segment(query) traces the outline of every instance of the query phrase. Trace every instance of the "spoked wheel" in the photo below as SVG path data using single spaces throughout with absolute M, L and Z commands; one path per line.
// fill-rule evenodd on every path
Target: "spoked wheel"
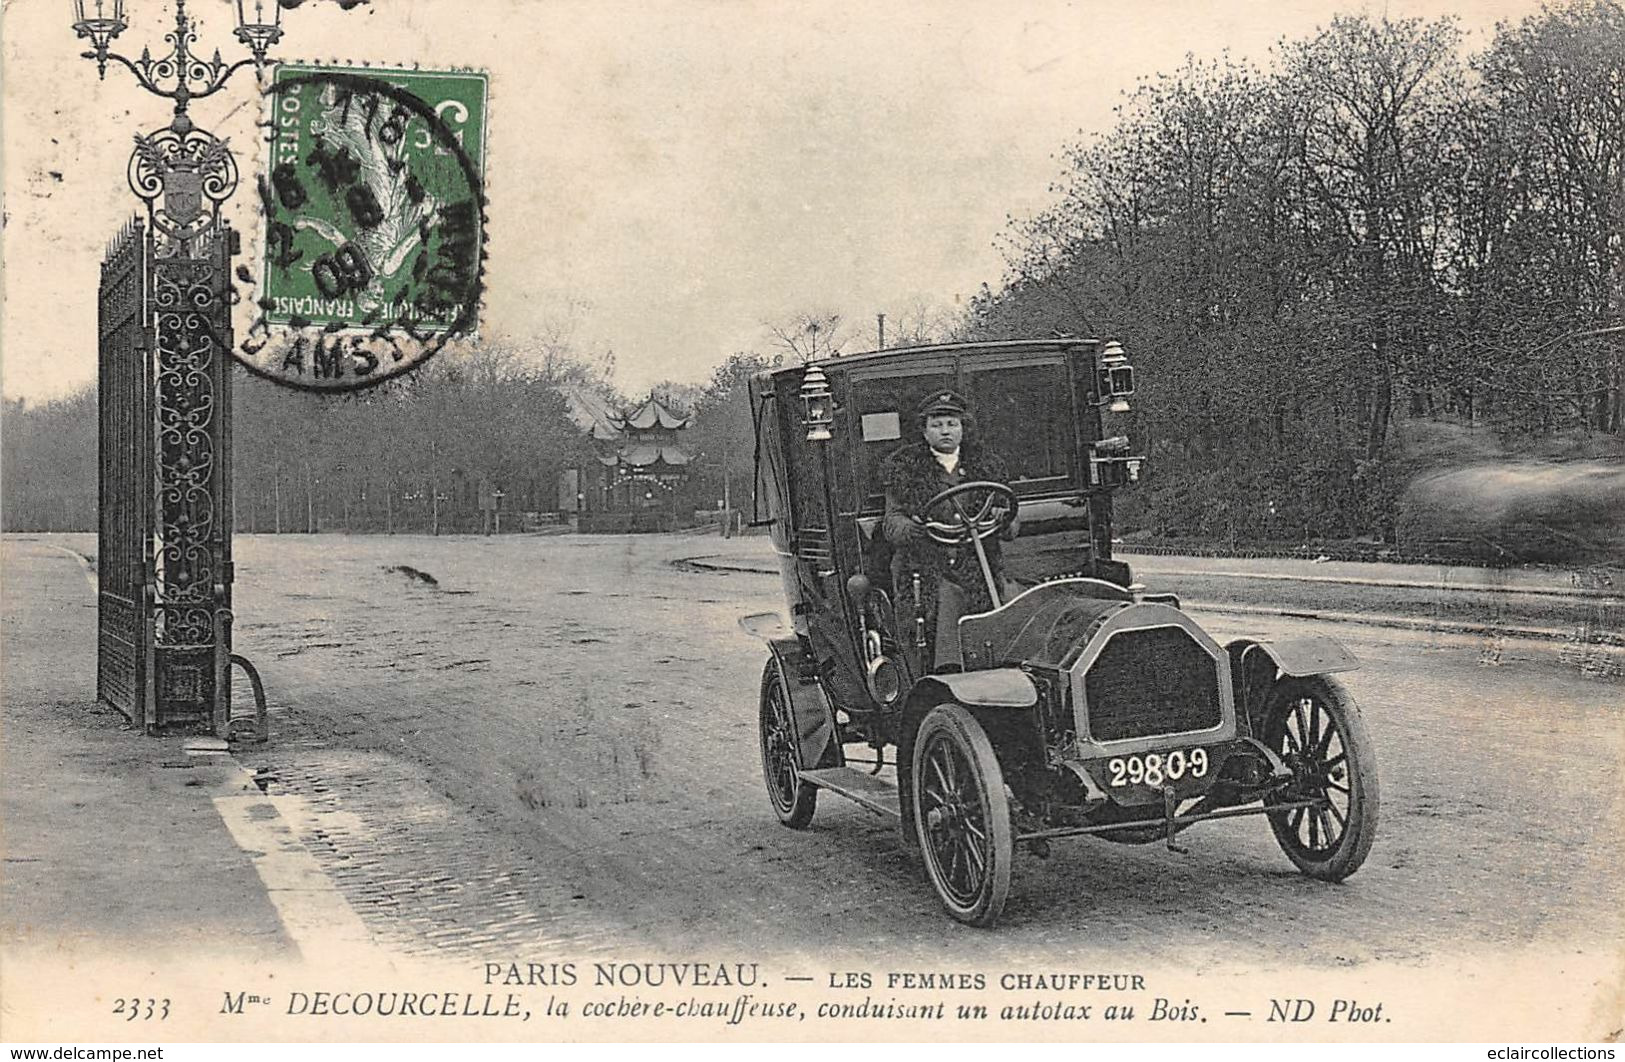
M 1268 817 L 1277 840 L 1288 857 L 1306 876 L 1338 882 L 1355 872 L 1365 860 L 1376 835 L 1380 797 L 1374 752 L 1355 702 L 1342 685 L 1332 678 L 1318 677 L 1283 679 L 1272 694 L 1263 727 L 1264 742 L 1280 755 L 1295 777 L 1291 784 L 1264 800 L 1265 806 L 1313 799 L 1315 805 L 1269 813 Z
M 916 734 L 912 764 L 912 778 L 915 827 L 927 873 L 944 906 L 955 919 L 974 926 L 989 926 L 1001 915 L 1009 892 L 1013 854 L 1013 834 L 1010 808 L 999 764 L 987 736 L 975 718 L 963 707 L 946 703 L 929 711 Z
M 817 788 L 799 780 L 800 752 L 793 716 L 780 681 L 776 662 L 770 659 L 765 666 L 761 685 L 759 723 L 763 774 L 771 804 L 780 821 L 789 828 L 804 829 L 810 822 L 816 809 Z

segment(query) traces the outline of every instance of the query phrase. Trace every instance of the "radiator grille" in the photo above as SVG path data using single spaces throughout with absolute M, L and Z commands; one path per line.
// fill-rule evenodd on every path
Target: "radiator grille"
M 1111 741 L 1208 729 L 1219 725 L 1222 718 L 1217 662 L 1182 628 L 1171 626 L 1124 632 L 1112 637 L 1084 676 L 1088 733 L 1094 741 Z

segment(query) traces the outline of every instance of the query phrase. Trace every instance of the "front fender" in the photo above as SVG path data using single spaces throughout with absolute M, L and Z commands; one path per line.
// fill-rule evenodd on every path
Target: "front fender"
M 1320 635 L 1309 635 L 1277 641 L 1238 639 L 1227 644 L 1226 649 L 1234 663 L 1249 646 L 1262 650 L 1273 661 L 1281 675 L 1299 677 L 1349 671 L 1360 667 L 1361 663 L 1348 649 L 1335 639 Z
M 766 639 L 782 689 L 788 701 L 794 721 L 802 764 L 808 768 L 827 766 L 832 754 L 836 763 L 840 763 L 838 746 L 832 751 L 837 731 L 832 707 L 805 654 L 798 638 L 791 636 Z
M 1225 647 L 1231 666 L 1231 678 L 1238 719 L 1257 735 L 1261 715 L 1275 683 L 1284 677 L 1302 677 L 1353 670 L 1361 666 L 1359 660 L 1339 642 L 1327 636 L 1309 635 L 1277 641 L 1238 639 L 1229 642 Z
M 910 707 L 929 708 L 948 699 L 970 707 L 1029 708 L 1037 704 L 1038 696 L 1036 687 L 1028 675 L 1016 667 L 976 671 L 928 675 L 916 683 L 908 698 Z

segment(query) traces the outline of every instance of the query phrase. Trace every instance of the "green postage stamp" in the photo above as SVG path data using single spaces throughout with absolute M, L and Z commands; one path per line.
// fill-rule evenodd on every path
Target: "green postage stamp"
M 484 221 L 483 174 L 487 120 L 487 77 L 482 73 L 283 65 L 277 69 L 269 92 L 274 130 L 260 194 L 266 229 L 260 328 L 288 333 L 268 357 L 250 358 L 250 367 L 294 385 L 327 389 L 366 386 L 418 364 L 451 337 L 472 332 L 479 306 Z

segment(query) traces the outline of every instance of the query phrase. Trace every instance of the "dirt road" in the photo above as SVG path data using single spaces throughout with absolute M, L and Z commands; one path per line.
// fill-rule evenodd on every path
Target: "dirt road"
M 237 648 L 261 667 L 274 706 L 272 744 L 239 753 L 296 812 L 296 828 L 382 942 L 408 952 L 507 956 L 756 949 L 952 960 L 1062 963 L 1129 955 L 1147 963 L 1420 961 L 1487 948 L 1617 941 L 1621 927 L 1620 769 L 1625 766 L 1625 687 L 1565 665 L 1559 645 L 1338 625 L 1366 666 L 1348 677 L 1379 750 L 1385 802 L 1382 830 L 1367 867 L 1341 887 L 1312 882 L 1293 872 L 1260 819 L 1215 823 L 1187 832 L 1189 855 L 1083 839 L 1058 845 L 1048 861 L 1022 855 L 1005 921 L 991 934 L 954 927 L 882 819 L 826 795 L 812 829 L 798 834 L 776 824 L 761 786 L 754 702 L 765 650 L 735 627 L 739 614 L 781 609 L 776 578 L 677 570 L 673 559 L 718 550 L 718 540 L 568 536 L 493 538 L 238 536 Z M 1298 621 L 1197 614 L 1220 637 L 1321 629 Z M 11 541 L 7 563 L 28 564 L 37 544 Z

